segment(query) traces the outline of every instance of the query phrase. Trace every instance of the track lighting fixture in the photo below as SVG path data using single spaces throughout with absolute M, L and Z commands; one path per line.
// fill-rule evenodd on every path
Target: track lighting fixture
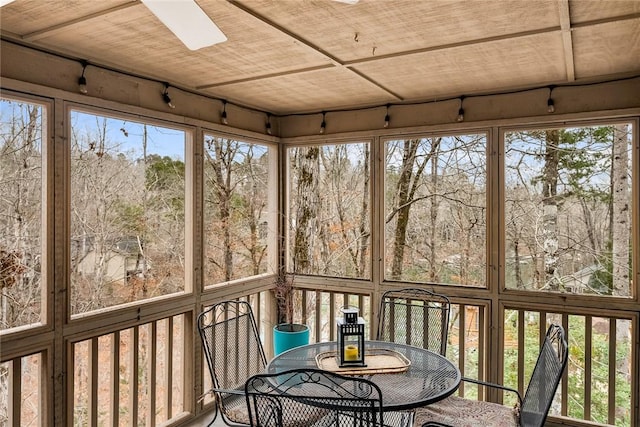
M 168 93 L 169 85 L 168 83 L 165 83 L 165 87 L 163 92 L 162 95 L 164 101 L 171 109 L 175 109 L 175 104 L 173 104 L 171 99 Z
M 457 120 L 459 122 L 465 121 L 464 120 L 464 111 L 463 106 L 464 96 L 461 96 L 460 99 L 460 106 L 458 111 Z
M 555 108 L 554 101 L 552 97 L 552 92 L 554 88 L 555 87 L 551 86 L 549 88 L 549 94 L 547 102 L 547 112 L 549 113 L 553 113 L 555 112 Z
M 82 64 L 82 73 L 78 80 L 78 88 L 79 92 L 83 94 L 88 94 L 87 81 L 84 74 L 87 66 L 87 62 L 83 61 Z
M 221 120 L 222 124 L 227 125 L 228 123 L 226 108 L 227 102 L 226 100 L 223 100 L 223 110 L 221 114 Z
M 271 114 L 267 114 L 266 132 L 268 135 L 272 135 L 271 120 Z
M 322 112 L 322 121 L 320 126 L 320 130 L 319 132 L 320 134 L 324 134 L 326 129 L 325 112 Z
M 384 120 L 384 128 L 388 128 L 389 126 L 390 119 L 389 110 L 390 104 L 387 104 L 386 109 L 386 114 Z

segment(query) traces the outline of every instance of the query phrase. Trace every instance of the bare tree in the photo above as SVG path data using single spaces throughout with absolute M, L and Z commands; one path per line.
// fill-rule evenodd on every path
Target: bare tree
M 629 186 L 628 181 L 629 167 L 628 140 L 629 136 L 626 125 L 615 125 L 613 129 L 612 168 L 611 184 L 612 188 L 612 198 L 611 202 L 612 214 L 611 234 L 612 250 L 612 293 L 616 296 L 630 296 L 630 237 L 629 214 L 630 209 L 629 202 Z M 631 322 L 627 320 L 617 320 L 616 325 L 616 341 L 621 345 L 625 345 L 631 340 Z M 624 375 L 626 381 L 631 381 L 631 353 L 617 359 L 616 364 L 617 371 Z
M 299 272 L 331 276 L 365 278 L 369 276 L 370 252 L 370 185 L 369 181 L 370 149 L 367 143 L 326 144 L 320 147 L 293 147 L 289 149 L 289 203 L 288 220 L 290 245 L 289 257 Z
M 558 216 L 557 193 L 559 157 L 558 147 L 560 139 L 560 134 L 558 130 L 550 130 L 545 132 L 546 143 L 544 157 L 545 161 L 544 166 L 542 182 L 543 212 L 543 241 L 545 272 L 545 283 L 549 286 L 551 290 L 559 290 L 558 265 L 558 244 L 557 226 Z
M 237 152 L 238 146 L 237 142 L 232 140 L 221 138 L 213 138 L 207 140 L 206 159 L 213 171 L 209 184 L 215 195 L 215 204 L 218 210 L 218 219 L 221 224 L 222 241 L 220 246 L 224 253 L 222 264 L 223 280 L 227 281 L 231 279 L 233 275 L 233 249 L 231 239 L 231 230 L 230 223 L 231 207 L 230 209 L 231 198 L 236 184 L 232 180 L 233 171 L 232 166 Z
M 407 230 L 409 222 L 410 210 L 413 203 L 415 194 L 420 183 L 423 172 L 428 163 L 431 155 L 436 152 L 439 141 L 435 141 L 431 146 L 431 154 L 427 156 L 418 156 L 418 149 L 421 145 L 421 140 L 415 139 L 403 140 L 402 159 L 399 177 L 396 186 L 394 205 L 392 212 L 387 218 L 387 222 L 396 217 L 395 235 L 393 241 L 393 254 L 391 270 L 391 278 L 398 279 L 402 276 L 405 246 L 407 241 Z
M 613 295 L 626 296 L 630 294 L 630 270 L 629 265 L 630 255 L 629 196 L 628 176 L 629 172 L 628 133 L 626 125 L 616 125 L 613 129 L 613 153 L 611 182 L 612 186 L 612 199 L 611 203 L 612 211 L 611 237 L 612 247 L 612 281 Z
M 184 141 L 184 133 L 140 123 L 129 122 L 72 111 L 73 124 L 71 128 L 71 263 L 72 313 L 78 313 L 175 292 L 184 288 L 184 161 L 159 155 L 158 151 L 172 150 L 179 154 L 180 140 Z
M 311 251 L 314 238 L 320 230 L 317 213 L 320 205 L 319 200 L 319 169 L 320 149 L 316 147 L 295 149 L 293 160 L 298 171 L 297 178 L 296 210 L 294 220 L 294 233 L 292 258 L 295 264 L 295 272 L 300 273 L 307 273 L 312 270 L 314 260 Z
M 368 218 L 370 213 L 369 206 L 370 189 L 369 180 L 370 158 L 370 148 L 369 144 L 364 144 L 364 157 L 362 161 L 363 167 L 362 175 L 364 179 L 364 182 L 362 190 L 360 214 L 358 221 L 358 233 L 359 239 L 358 250 L 360 255 L 359 259 L 353 260 L 357 267 L 357 271 L 356 273 L 358 277 L 363 277 L 367 264 L 367 250 L 370 240 L 370 231 Z
M 323 230 L 321 234 L 323 238 L 321 253 L 322 273 L 328 275 L 338 274 L 343 276 L 349 272 L 356 277 L 366 277 L 368 264 L 369 228 L 369 156 L 370 148 L 368 144 L 338 144 L 321 148 L 321 176 L 320 183 L 322 202 L 319 208 Z
M 268 222 L 264 216 L 267 203 L 269 181 L 268 170 L 268 151 L 266 147 L 236 140 L 206 135 L 205 164 L 205 228 L 207 249 L 205 255 L 208 262 L 208 280 L 225 281 L 265 272 L 268 245 L 265 240 Z
M 1 129 L 0 150 L 0 185 L 3 190 L 0 196 L 0 286 L 1 295 L 0 320 L 0 330 L 36 322 L 40 320 L 41 294 L 41 274 L 40 270 L 41 250 L 41 234 L 42 136 L 42 119 L 43 107 L 33 104 L 3 101 L 7 108 L 3 108 L 3 116 L 0 122 Z

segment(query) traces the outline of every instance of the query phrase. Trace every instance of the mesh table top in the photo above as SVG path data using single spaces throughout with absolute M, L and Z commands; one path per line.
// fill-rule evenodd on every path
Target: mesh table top
M 439 354 L 428 350 L 403 344 L 379 341 L 366 341 L 365 346 L 365 364 L 368 351 L 387 350 L 399 353 L 410 362 L 408 368 L 400 371 L 392 370 L 392 372 L 363 370 L 361 376 L 375 383 L 381 388 L 384 411 L 390 411 L 411 409 L 438 401 L 447 397 L 455 392 L 459 386 L 461 379 L 461 374 L 457 367 L 447 359 Z M 280 354 L 270 361 L 266 369 L 267 373 L 278 373 L 286 370 L 298 368 L 318 368 L 317 355 L 337 350 L 337 342 L 323 342 L 295 348 Z M 352 367 L 350 375 L 357 374 Z

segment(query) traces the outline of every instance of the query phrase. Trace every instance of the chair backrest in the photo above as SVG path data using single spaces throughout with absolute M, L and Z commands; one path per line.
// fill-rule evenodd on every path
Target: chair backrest
M 290 370 L 275 374 L 267 374 L 255 375 L 246 381 L 245 392 L 252 427 L 299 427 L 313 425 L 348 427 L 349 426 L 382 426 L 382 399 L 380 390 L 377 385 L 363 378 L 343 376 L 329 371 L 308 368 Z
M 446 296 L 431 292 L 425 289 L 408 288 L 399 290 L 389 290 L 382 295 L 379 313 L 377 339 L 380 340 L 408 344 L 434 351 L 446 356 L 446 351 L 450 310 L 450 301 Z
M 561 326 L 552 324 L 547 331 L 533 372 L 520 408 L 520 425 L 524 427 L 542 427 L 545 421 L 560 381 L 567 364 L 568 350 L 564 330 Z
M 253 375 L 263 372 L 266 366 L 266 359 L 264 351 L 250 304 L 244 301 L 231 300 L 219 302 L 199 314 L 197 321 L 199 331 L 202 341 L 205 356 L 211 376 L 214 388 L 221 389 L 237 390 L 243 393 L 246 380 Z M 248 423 L 245 398 L 218 392 L 216 396 L 220 410 L 224 416 L 233 421 Z

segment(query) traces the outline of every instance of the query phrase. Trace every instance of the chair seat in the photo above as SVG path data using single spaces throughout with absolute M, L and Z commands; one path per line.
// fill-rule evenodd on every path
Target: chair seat
M 305 405 L 297 402 L 289 402 L 287 409 L 290 413 L 287 415 L 287 419 L 284 427 L 319 427 L 335 425 L 333 419 L 325 415 L 329 411 L 319 411 L 310 414 L 305 410 Z M 227 419 L 235 423 L 250 425 L 250 421 L 245 395 L 228 395 L 224 399 L 224 414 Z
M 223 399 L 224 403 L 222 412 L 227 419 L 235 423 L 250 425 L 250 420 L 244 394 L 239 395 L 224 395 Z
M 311 416 L 301 408 L 299 411 L 291 410 L 293 414 L 286 424 L 287 427 L 307 427 L 311 426 L 316 427 L 335 426 L 335 415 L 329 414 L 322 416 L 324 413 L 320 412 Z M 249 425 L 250 423 L 246 400 L 244 395 L 225 395 L 224 414 L 227 419 L 235 423 L 245 424 Z M 409 412 L 384 412 L 383 417 L 384 427 L 404 427 L 412 425 L 412 414 Z M 296 405 L 296 403 L 292 403 L 289 405 Z M 294 415 L 299 415 L 299 419 Z
M 488 426 L 501 427 L 518 426 L 518 417 L 515 409 L 498 404 L 487 402 L 466 399 L 454 396 L 450 396 L 442 401 L 423 407 L 417 409 L 415 413 L 415 425 L 420 426 L 428 422 L 436 422 L 454 427 L 471 427 Z
M 342 414 L 337 416 L 333 413 L 326 414 L 326 416 L 314 423 L 306 420 L 299 424 L 286 423 L 286 427 L 336 427 L 345 426 L 360 425 L 360 421 L 354 419 L 352 414 Z M 381 427 L 409 427 L 413 425 L 412 420 L 414 415 L 410 412 L 385 412 L 383 415 L 383 423 Z

